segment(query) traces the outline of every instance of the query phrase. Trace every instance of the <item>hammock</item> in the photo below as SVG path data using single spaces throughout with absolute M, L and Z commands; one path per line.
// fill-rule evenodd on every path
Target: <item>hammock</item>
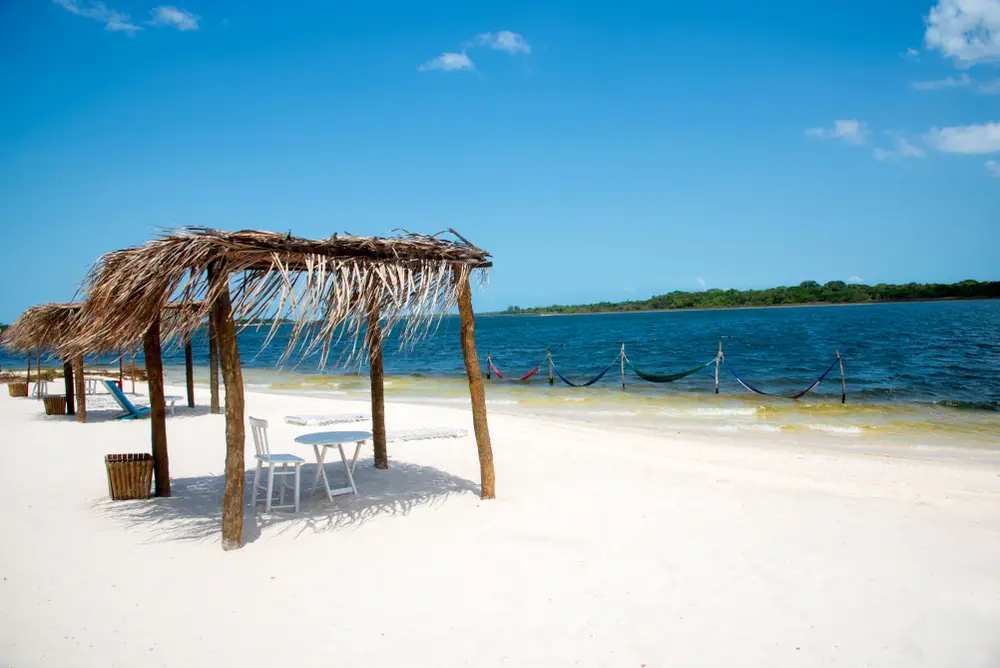
M 716 358 L 688 370 L 672 374 L 655 374 L 647 373 L 642 371 L 632 363 L 630 359 L 626 357 L 625 360 L 629 366 L 638 376 L 644 380 L 655 383 L 663 383 L 672 382 L 696 373 L 716 362 Z
M 542 365 L 540 362 L 536 367 L 517 380 L 524 381 L 530 379 L 534 374 L 538 372 Z M 499 370 L 491 361 L 490 366 L 497 377 L 503 380 L 505 377 Z
M 610 371 L 619 360 L 617 356 L 616 359 L 606 368 L 596 376 L 585 383 L 580 384 L 574 383 L 566 378 L 554 365 L 552 366 L 554 372 L 563 382 L 572 387 L 588 387 L 599 381 L 609 371 Z
M 787 395 L 765 392 L 754 387 L 740 377 L 734 369 L 723 360 L 723 364 L 729 369 L 739 384 L 749 391 L 758 395 L 771 396 L 788 399 L 798 399 L 810 392 L 818 386 L 833 369 L 839 361 L 835 360 L 830 366 L 819 378 L 803 391 L 793 395 Z

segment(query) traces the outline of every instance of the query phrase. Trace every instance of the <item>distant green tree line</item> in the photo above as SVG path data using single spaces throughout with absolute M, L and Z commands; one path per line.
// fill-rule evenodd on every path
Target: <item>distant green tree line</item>
M 603 302 L 580 305 L 558 305 L 524 308 L 510 305 L 503 313 L 516 314 L 590 313 L 762 306 L 817 304 L 839 304 L 941 300 L 985 299 L 1000 298 L 1000 281 L 983 282 L 967 280 L 952 284 L 886 284 L 868 285 L 834 280 L 824 284 L 813 281 L 804 281 L 797 286 L 779 287 L 760 290 L 711 289 L 697 292 L 674 291 L 645 300 L 617 302 Z

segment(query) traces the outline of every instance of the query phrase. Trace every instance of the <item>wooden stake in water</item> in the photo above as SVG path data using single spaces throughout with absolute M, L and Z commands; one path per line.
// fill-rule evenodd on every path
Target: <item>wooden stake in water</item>
M 546 349 L 548 368 L 548 381 L 551 386 L 554 382 L 553 373 L 553 366 L 551 354 L 550 350 Z
M 715 394 L 719 394 L 719 368 L 723 353 L 722 352 L 722 341 L 720 338 L 717 357 L 715 363 Z
M 625 390 L 625 347 L 624 343 L 622 343 L 620 355 L 621 371 L 621 381 L 622 389 Z
M 846 404 L 846 381 L 843 362 L 838 350 L 837 349 L 836 354 L 839 364 L 841 374 L 842 382 L 842 404 Z
M 487 379 L 491 379 L 491 372 L 492 366 L 491 355 L 488 351 L 486 359 L 486 375 Z

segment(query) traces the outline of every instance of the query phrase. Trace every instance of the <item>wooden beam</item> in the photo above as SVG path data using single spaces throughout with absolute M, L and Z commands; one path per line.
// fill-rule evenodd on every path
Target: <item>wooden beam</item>
M 472 307 L 470 282 L 467 273 L 463 278 L 461 265 L 455 265 L 453 269 L 456 282 L 459 282 L 458 305 L 461 322 L 461 341 L 464 360 L 469 383 L 474 427 L 480 463 L 481 477 L 481 499 L 495 499 L 495 475 L 492 450 L 487 420 L 485 397 L 482 376 L 475 344 L 474 331 L 474 315 Z
M 385 420 L 382 339 L 379 305 L 375 299 L 368 303 L 368 326 L 366 334 L 369 353 L 371 389 L 371 402 L 375 468 L 388 469 L 387 442 Z
M 25 380 L 26 384 L 30 385 L 30 377 L 32 357 L 32 351 L 29 347 L 27 357 L 27 367 L 26 376 Z
M 145 334 L 143 343 L 149 395 L 152 451 L 154 471 L 154 494 L 158 497 L 171 497 L 165 416 L 165 406 L 160 334 L 160 322 L 158 317 Z
M 42 400 L 41 385 L 42 380 L 41 377 L 40 354 L 40 347 L 36 347 L 36 400 Z
M 238 346 L 228 284 L 228 276 L 222 268 L 213 262 L 208 269 L 210 291 L 219 282 L 218 296 L 213 304 L 222 371 L 226 392 L 226 444 L 225 485 L 222 503 L 222 549 L 229 550 L 241 548 L 243 541 L 243 495 L 245 466 L 244 457 L 245 436 L 244 415 L 244 393 Z
M 74 396 L 75 388 L 74 383 L 73 364 L 68 358 L 64 360 L 63 370 L 64 372 L 64 390 L 66 398 L 66 405 L 67 415 L 75 415 L 75 400 Z
M 218 349 L 217 328 L 215 320 L 215 310 L 211 309 L 209 316 L 209 345 L 210 399 L 211 413 L 216 414 L 220 414 L 219 377 L 219 362 Z
M 190 336 L 187 336 L 185 343 L 185 375 L 186 381 L 187 403 L 189 408 L 195 408 L 193 369 L 193 357 L 192 346 Z
M 83 366 L 83 356 L 79 355 L 73 361 L 74 366 L 75 402 L 75 411 L 76 421 L 82 423 L 86 423 L 87 414 L 85 386 L 85 380 Z
M 123 351 L 120 345 L 118 349 L 119 357 L 119 388 L 124 392 L 124 387 L 123 383 L 124 377 L 123 364 L 124 366 L 123 357 Z

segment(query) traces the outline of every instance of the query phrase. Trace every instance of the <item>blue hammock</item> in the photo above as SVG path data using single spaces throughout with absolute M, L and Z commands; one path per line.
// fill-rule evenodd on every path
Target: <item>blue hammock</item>
M 741 378 L 735 370 L 723 359 L 723 363 L 730 371 L 740 385 L 749 391 L 756 394 L 767 396 L 771 396 L 788 399 L 798 399 L 810 392 L 818 386 L 833 369 L 837 364 L 839 360 L 835 360 L 830 366 L 817 380 L 804 390 L 794 395 L 785 395 L 766 392 L 759 390 L 746 381 Z
M 553 371 L 563 382 L 572 387 L 587 387 L 592 385 L 597 382 L 606 375 L 607 372 L 610 371 L 619 360 L 617 357 L 610 365 L 596 376 L 585 383 L 581 384 L 574 383 L 568 379 L 553 365 Z

